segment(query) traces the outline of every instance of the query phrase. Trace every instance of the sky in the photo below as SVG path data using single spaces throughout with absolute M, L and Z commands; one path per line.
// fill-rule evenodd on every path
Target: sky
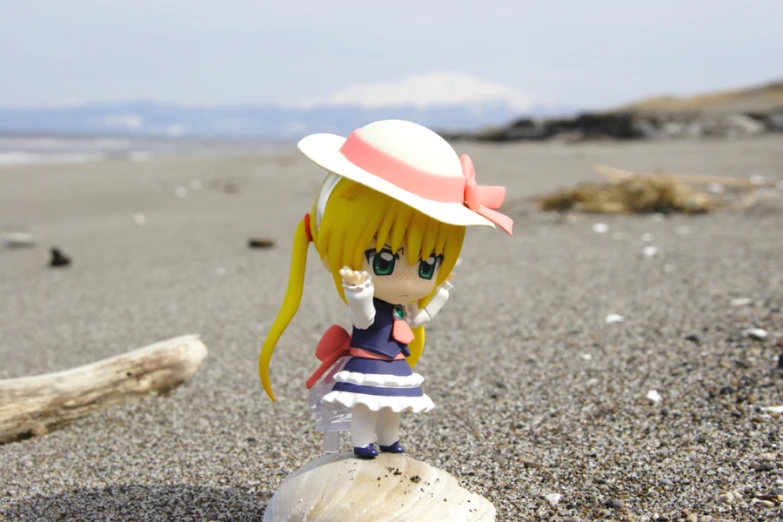
M 585 108 L 608 107 L 651 95 L 670 94 L 681 95 L 783 79 L 783 0 L 536 0 L 399 0 L 374 2 L 370 0 L 139 0 L 116 2 L 101 0 L 0 0 L 0 107 L 148 100 L 196 105 L 228 105 L 266 103 L 296 104 L 359 91 L 364 84 L 384 85 L 436 71 L 454 71 L 546 101 Z

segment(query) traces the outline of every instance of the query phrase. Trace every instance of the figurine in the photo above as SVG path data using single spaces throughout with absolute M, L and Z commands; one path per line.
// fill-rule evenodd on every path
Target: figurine
M 424 326 L 440 312 L 453 287 L 449 279 L 459 256 L 467 226 L 497 226 L 511 235 L 513 221 L 497 211 L 505 196 L 505 188 L 477 185 L 471 159 L 466 155 L 459 156 L 441 136 L 418 124 L 400 120 L 377 121 L 354 131 L 347 139 L 332 134 L 313 134 L 299 141 L 299 150 L 327 172 L 310 212 L 299 222 L 294 235 L 288 285 L 283 303 L 259 355 L 259 375 L 264 388 L 274 402 L 268 367 L 277 342 L 298 309 L 303 290 L 307 250 L 311 241 L 327 270 L 331 273 L 339 296 L 347 306 L 352 326 L 350 333 L 337 324 L 327 329 L 315 352 L 322 364 L 306 383 L 311 392 L 311 408 L 315 411 L 321 432 L 350 429 L 354 455 L 372 459 L 379 454 L 373 442 L 376 434 L 381 452 L 403 453 L 399 432 L 401 411 L 426 412 L 435 406 L 421 388 L 423 378 L 412 371 L 424 348 Z

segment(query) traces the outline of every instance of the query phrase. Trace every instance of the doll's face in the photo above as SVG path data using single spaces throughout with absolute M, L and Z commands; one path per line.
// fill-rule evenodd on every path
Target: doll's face
M 380 252 L 376 252 L 376 244 L 374 239 L 366 251 L 363 257 L 362 269 L 372 276 L 375 297 L 391 304 L 403 304 L 419 300 L 430 294 L 434 289 L 437 273 L 443 257 L 433 255 L 412 265 L 408 263 L 404 247 L 393 253 L 388 245 L 384 246 Z

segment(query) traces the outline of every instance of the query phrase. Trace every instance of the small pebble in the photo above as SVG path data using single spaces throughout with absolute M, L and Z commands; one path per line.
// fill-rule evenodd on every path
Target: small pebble
M 188 195 L 188 190 L 185 186 L 180 186 L 175 189 L 175 194 L 177 197 L 184 198 Z
M 758 186 L 763 184 L 766 182 L 766 178 L 763 176 L 758 174 L 754 174 L 749 177 L 749 182 L 754 185 Z
M 544 497 L 549 503 L 553 505 L 557 505 L 559 501 L 562 497 L 560 494 L 552 493 L 554 494 L 549 494 Z
M 135 224 L 139 225 L 143 225 L 146 224 L 147 220 L 146 216 L 144 214 L 138 213 L 133 216 L 133 220 Z
M 725 188 L 722 184 L 716 183 L 711 183 L 706 186 L 708 192 L 715 194 L 720 194 L 724 192 Z
M 783 495 L 783 488 L 779 487 L 775 487 L 777 488 L 772 489 L 769 494 L 775 496 Z
M 775 454 L 771 453 L 764 453 L 758 456 L 759 460 L 764 461 L 774 461 L 777 459 L 776 458 Z
M 594 233 L 604 233 L 608 232 L 609 228 L 608 224 L 602 223 L 597 223 L 593 224 L 592 229 Z
M 758 465 L 755 469 L 755 471 L 759 472 L 763 472 L 770 471 L 777 469 L 777 464 L 774 462 L 762 462 L 762 463 Z
M 663 486 L 672 487 L 674 486 L 674 484 L 671 480 L 667 479 L 661 479 L 658 483 L 659 486 Z
M 608 324 L 618 323 L 626 321 L 624 317 L 618 314 L 610 314 L 605 318 L 605 322 Z
M 646 398 L 649 400 L 655 403 L 661 402 L 662 398 L 657 390 L 651 390 L 647 393 Z
M 583 354 L 582 353 L 581 358 L 586 361 L 592 360 L 592 355 L 590 354 Z
M 729 303 L 733 306 L 745 306 L 749 305 L 753 303 L 753 300 L 750 298 L 745 297 L 741 298 L 732 299 Z
M 610 499 L 605 502 L 605 506 L 609 508 L 614 509 L 620 510 L 625 508 L 625 503 L 622 501 L 618 499 Z
M 655 246 L 647 246 L 642 250 L 642 254 L 645 259 L 649 259 L 659 255 L 662 252 L 661 249 Z
M 767 412 L 777 414 L 783 414 L 783 406 L 770 406 L 768 407 L 762 407 L 761 410 Z
M 698 346 L 701 346 L 701 340 L 699 336 L 695 334 L 692 334 L 685 337 L 686 340 L 695 344 Z

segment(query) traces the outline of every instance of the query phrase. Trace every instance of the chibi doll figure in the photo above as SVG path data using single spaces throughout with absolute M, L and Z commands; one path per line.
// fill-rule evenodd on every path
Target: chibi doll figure
M 288 286 L 282 306 L 270 330 L 259 357 L 259 375 L 267 394 L 274 400 L 269 375 L 269 364 L 276 344 L 297 311 L 302 296 L 308 245 L 312 242 L 325 268 L 331 273 L 339 296 L 347 306 L 352 328 L 350 333 L 336 324 L 327 330 L 315 350 L 321 365 L 306 383 L 308 388 L 327 386 L 317 407 L 348 413 L 354 455 L 370 459 L 378 455 L 373 439 L 376 434 L 382 452 L 403 453 L 399 437 L 401 411 L 426 412 L 435 406 L 421 388 L 423 378 L 412 370 L 424 347 L 424 325 L 434 318 L 447 301 L 452 285 L 448 280 L 460 254 L 466 226 L 497 226 L 511 235 L 513 220 L 496 211 L 505 197 L 505 188 L 477 185 L 472 163 L 467 154 L 460 157 L 444 139 L 425 127 L 407 121 L 387 120 L 368 124 L 345 138 L 329 134 L 312 134 L 299 142 L 300 151 L 328 172 L 311 209 L 298 224 L 294 236 Z

